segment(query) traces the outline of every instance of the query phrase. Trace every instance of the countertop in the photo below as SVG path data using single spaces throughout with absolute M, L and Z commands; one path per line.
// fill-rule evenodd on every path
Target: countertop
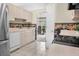
M 21 30 L 18 28 L 9 28 L 9 32 L 19 32 Z
M 71 30 L 61 30 L 60 35 L 67 36 L 72 36 L 75 37 L 73 36 L 79 37 L 79 31 Z

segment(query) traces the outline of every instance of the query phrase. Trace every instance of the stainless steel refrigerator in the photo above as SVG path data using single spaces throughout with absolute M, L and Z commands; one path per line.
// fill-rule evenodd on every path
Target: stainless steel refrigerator
M 7 4 L 3 3 L 0 3 L 0 56 L 9 56 L 10 55 L 9 50 L 9 43 L 8 30 L 9 26 L 8 28 L 8 8 Z

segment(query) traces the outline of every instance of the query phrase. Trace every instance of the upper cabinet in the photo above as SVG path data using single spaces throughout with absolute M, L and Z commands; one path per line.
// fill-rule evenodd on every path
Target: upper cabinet
M 56 10 L 55 8 L 56 12 L 55 11 L 56 15 L 55 13 L 56 17 L 55 22 L 58 23 L 66 23 L 75 22 L 72 20 L 74 16 L 74 10 L 68 10 L 68 6 L 69 8 L 68 3 L 57 3 L 56 6 Z
M 27 22 L 31 22 L 32 18 L 32 13 L 26 10 L 24 10 L 24 9 L 19 7 L 12 4 L 8 4 L 9 14 L 10 20 L 14 20 L 14 18 L 17 18 L 26 19 Z

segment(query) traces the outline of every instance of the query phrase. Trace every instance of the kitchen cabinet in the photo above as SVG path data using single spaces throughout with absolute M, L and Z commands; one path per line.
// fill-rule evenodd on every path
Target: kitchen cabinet
M 29 27 L 31 28 L 26 27 L 24 28 L 22 28 L 21 31 L 21 46 L 23 46 L 35 40 L 35 27 Z
M 20 31 L 16 31 L 14 32 L 10 32 L 9 39 L 10 37 L 10 51 L 12 51 L 21 47 L 21 43 L 20 39 L 21 41 L 21 36 Z
M 8 4 L 9 13 L 8 11 L 10 19 L 8 20 L 14 20 L 14 18 L 17 18 L 26 19 L 27 22 L 31 22 L 32 20 L 32 13 L 22 8 L 20 8 L 20 7 L 13 4 Z

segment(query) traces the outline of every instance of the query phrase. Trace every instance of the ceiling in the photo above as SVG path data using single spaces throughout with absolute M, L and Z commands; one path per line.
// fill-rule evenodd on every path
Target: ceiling
M 12 3 L 15 5 L 25 9 L 29 11 L 33 11 L 39 9 L 44 9 L 46 7 L 47 3 Z

